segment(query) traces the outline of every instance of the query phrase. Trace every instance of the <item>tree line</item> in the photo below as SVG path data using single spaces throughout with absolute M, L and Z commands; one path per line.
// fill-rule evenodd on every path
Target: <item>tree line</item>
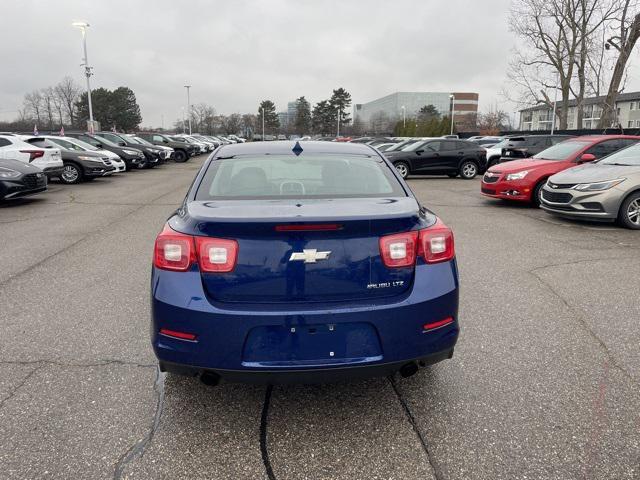
M 628 62 L 632 51 L 640 35 L 640 13 L 637 0 L 513 0 L 510 15 L 510 26 L 519 39 L 519 48 L 513 52 L 509 66 L 508 77 L 511 87 L 505 91 L 505 96 L 521 105 L 546 105 L 552 109 L 557 92 L 558 98 L 556 104 L 559 129 L 566 129 L 568 125 L 569 102 L 575 99 L 577 112 L 577 127 L 582 128 L 585 111 L 585 98 L 593 96 L 605 96 L 597 128 L 608 128 L 617 122 L 615 105 L 618 95 L 624 90 Z
M 31 91 L 24 95 L 22 106 L 18 112 L 18 118 L 12 122 L 6 122 L 2 124 L 2 129 L 22 131 L 32 130 L 36 126 L 42 130 L 54 131 L 62 128 L 71 129 L 86 129 L 89 112 L 87 94 L 72 78 L 67 76 L 55 85 Z M 136 100 L 135 94 L 129 87 L 119 87 L 112 91 L 104 88 L 98 88 L 92 91 L 92 106 L 94 120 L 98 121 L 103 129 L 115 128 L 122 131 L 133 131 L 137 129 L 142 119 L 139 106 Z

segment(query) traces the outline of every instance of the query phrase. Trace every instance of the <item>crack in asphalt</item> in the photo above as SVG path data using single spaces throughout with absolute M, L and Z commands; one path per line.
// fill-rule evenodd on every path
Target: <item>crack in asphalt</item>
M 165 390 L 165 373 L 161 372 L 159 366 L 156 366 L 156 378 L 154 384 L 154 390 L 156 393 L 157 399 L 154 417 L 150 428 L 147 434 L 141 439 L 132 445 L 119 459 L 114 468 L 113 480 L 117 480 L 123 478 L 124 471 L 130 462 L 138 456 L 143 456 L 145 449 L 151 442 L 156 432 L 159 427 L 164 406 Z
M 21 382 L 15 386 L 7 396 L 0 401 L 0 409 L 4 408 L 5 403 L 15 396 L 19 389 L 23 387 L 32 376 L 39 370 L 44 366 L 39 366 L 34 368 L 25 376 Z
M 561 301 L 568 311 L 572 313 L 577 322 L 582 328 L 599 346 L 614 367 L 618 370 L 632 383 L 640 386 L 640 384 L 618 361 L 607 345 L 592 329 L 587 322 L 583 314 L 566 299 L 554 288 L 552 284 L 543 279 L 538 273 L 541 269 L 565 265 L 560 263 L 535 268 L 526 272 L 535 278 L 541 284 L 545 287 L 557 298 Z M 580 262 L 567 262 L 566 265 L 578 263 L 589 263 L 588 259 Z M 602 259 L 592 259 L 591 262 L 598 261 Z
M 277 480 L 270 461 L 267 442 L 267 433 L 268 413 L 272 394 L 273 386 L 269 384 L 265 392 L 265 398 L 261 415 L 260 430 L 259 438 L 261 455 L 265 470 L 269 480 Z
M 388 380 L 403 409 L 406 416 L 421 444 L 421 446 L 426 456 L 428 462 L 432 469 L 433 475 L 436 480 L 445 479 L 434 457 L 429 448 L 428 443 L 422 433 L 408 404 L 402 395 L 394 380 L 393 376 L 387 376 Z

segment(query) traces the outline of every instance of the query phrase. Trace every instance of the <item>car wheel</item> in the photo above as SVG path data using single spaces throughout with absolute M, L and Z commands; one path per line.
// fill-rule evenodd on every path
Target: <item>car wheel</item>
M 137 169 L 143 169 L 147 167 L 148 163 L 146 159 L 145 160 L 141 160 L 136 166 Z
M 459 175 L 456 173 L 450 173 L 446 175 L 450 178 L 455 178 Z
M 619 211 L 618 218 L 620 224 L 626 228 L 640 230 L 640 192 L 635 192 L 630 195 L 623 201 Z
M 60 179 L 63 183 L 70 184 L 76 184 L 82 181 L 83 174 L 81 168 L 77 165 L 73 163 L 65 163 L 64 165 L 62 174 L 60 175 Z
M 408 164 L 404 162 L 396 162 L 398 163 L 394 163 L 394 166 L 400 175 L 403 179 L 407 178 L 409 174 L 410 173 Z
M 542 181 L 540 181 L 534 188 L 532 192 L 531 199 L 532 206 L 539 207 L 541 203 L 542 194 L 542 190 L 546 182 L 546 180 Z
M 466 161 L 461 164 L 460 170 L 460 176 L 464 179 L 470 180 L 476 177 L 478 173 L 478 166 L 474 162 L 470 161 Z
M 175 162 L 180 163 L 181 163 L 185 162 L 188 158 L 187 154 L 184 151 L 180 150 L 176 150 L 175 153 L 175 159 L 174 157 Z

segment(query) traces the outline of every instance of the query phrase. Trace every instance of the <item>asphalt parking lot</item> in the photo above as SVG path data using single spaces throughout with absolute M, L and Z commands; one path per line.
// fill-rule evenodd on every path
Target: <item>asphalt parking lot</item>
M 52 184 L 49 193 L 0 207 L 0 328 L 0 478 L 130 478 L 401 479 L 640 479 L 640 233 L 610 226 L 563 221 L 538 210 L 491 201 L 479 196 L 479 179 L 422 178 L 409 180 L 418 197 L 454 229 L 461 280 L 461 336 L 453 359 L 423 370 L 409 379 L 377 379 L 349 384 L 263 387 L 225 384 L 211 389 L 192 379 L 158 374 L 149 341 L 149 276 L 153 241 L 164 220 L 177 207 L 204 158 L 75 186 Z

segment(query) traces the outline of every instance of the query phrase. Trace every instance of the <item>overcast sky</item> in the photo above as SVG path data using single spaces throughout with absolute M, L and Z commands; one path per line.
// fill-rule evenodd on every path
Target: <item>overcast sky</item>
M 88 36 L 89 63 L 94 67 L 93 87 L 114 88 L 123 85 L 133 89 L 141 107 L 144 126 L 160 126 L 163 115 L 165 127 L 174 124 L 186 102 L 184 84 L 191 84 L 191 103 L 208 102 L 220 113 L 256 113 L 260 99 L 273 99 L 279 110 L 287 108 L 285 103 L 303 94 L 313 103 L 329 97 L 333 88 L 344 87 L 351 93 L 354 104 L 366 102 L 396 91 L 478 91 L 482 110 L 488 110 L 496 101 L 504 102 L 499 93 L 504 83 L 508 59 L 514 40 L 508 29 L 509 0 L 350 0 L 334 1 L 312 0 L 211 0 L 97 1 L 3 0 L 0 33 L 2 44 L 0 86 L 0 119 L 14 119 L 25 92 L 52 85 L 69 74 L 84 86 L 80 32 L 71 26 L 73 20 L 85 20 L 91 24 Z M 513 112 L 514 106 L 502 105 Z

